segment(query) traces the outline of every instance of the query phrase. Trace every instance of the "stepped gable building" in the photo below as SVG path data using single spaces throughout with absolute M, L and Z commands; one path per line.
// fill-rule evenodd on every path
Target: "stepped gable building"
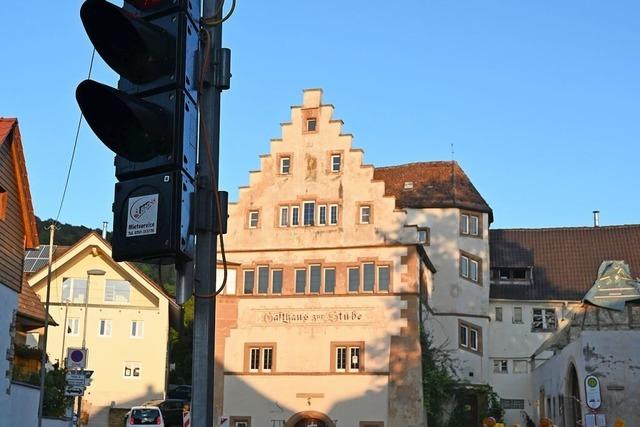
M 216 345 L 217 371 L 216 414 L 228 418 L 231 427 L 267 425 L 275 427 L 327 426 L 390 427 L 424 426 L 426 422 L 423 408 L 420 333 L 420 321 L 428 325 L 436 317 L 441 339 L 464 332 L 464 342 L 451 344 L 464 357 L 467 368 L 479 382 L 487 368 L 482 368 L 482 333 L 488 329 L 488 228 L 492 212 L 456 162 L 417 163 L 379 169 L 363 163 L 363 151 L 352 146 L 352 135 L 342 134 L 342 121 L 332 118 L 333 106 L 322 103 L 322 90 L 305 90 L 302 105 L 291 108 L 291 122 L 282 125 L 282 138 L 272 140 L 270 152 L 260 157 L 260 170 L 250 172 L 249 185 L 240 189 L 238 202 L 230 204 L 228 231 L 225 241 L 228 269 L 226 289 L 218 298 Z M 429 310 L 421 309 L 421 301 L 429 301 Z M 223 275 L 218 262 L 218 281 Z
M 598 329 L 597 335 L 582 334 L 611 340 L 615 335 L 606 309 L 594 310 L 602 313 L 602 331 L 590 324 L 593 311 L 580 302 L 595 283 L 601 263 L 608 260 L 620 260 L 625 262 L 636 276 L 640 273 L 640 225 L 531 229 L 498 229 L 490 231 L 491 265 L 491 290 L 492 344 L 490 354 L 492 369 L 491 384 L 503 400 L 507 423 L 524 423 L 527 416 L 536 421 L 543 416 L 551 417 L 559 426 L 573 426 L 577 420 L 585 420 L 589 409 L 574 402 L 585 402 L 583 383 L 590 369 L 604 376 L 618 375 L 621 369 L 598 365 L 601 358 L 590 354 L 587 344 L 594 346 L 595 342 L 575 340 L 577 334 L 572 331 L 572 340 L 585 345 L 572 360 L 553 356 L 568 343 L 561 337 L 570 331 L 585 330 L 584 319 L 588 320 L 586 330 Z M 635 312 L 629 307 L 630 319 L 621 319 L 614 312 L 622 332 L 615 332 L 620 336 L 627 334 L 636 321 L 631 314 Z M 614 391 L 602 389 L 603 399 L 615 400 L 622 396 L 633 397 L 627 392 L 634 387 Z M 623 366 L 636 365 L 637 357 L 616 362 Z M 628 417 L 626 425 L 636 425 L 639 421 L 634 424 Z M 609 346 L 609 356 L 614 357 Z

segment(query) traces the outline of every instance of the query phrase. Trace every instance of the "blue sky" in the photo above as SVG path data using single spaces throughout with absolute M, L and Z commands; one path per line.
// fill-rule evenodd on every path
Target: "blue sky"
M 259 168 L 258 156 L 269 150 L 269 139 L 280 137 L 279 123 L 289 121 L 289 106 L 301 103 L 303 88 L 323 87 L 325 102 L 336 105 L 335 117 L 345 120 L 344 132 L 354 133 L 354 145 L 365 150 L 365 161 L 378 166 L 410 162 L 451 159 L 450 144 L 454 144 L 455 156 L 495 212 L 494 227 L 534 227 L 590 225 L 593 209 L 601 210 L 602 225 L 640 222 L 639 160 L 640 156 L 640 2 L 619 0 L 614 2 L 538 0 L 522 1 L 414 1 L 390 2 L 374 0 L 275 1 L 239 0 L 236 12 L 224 29 L 224 45 L 232 49 L 232 88 L 223 95 L 221 184 L 235 200 L 238 186 L 248 183 L 248 171 Z M 80 1 L 56 2 L 9 2 L 3 6 L 1 27 L 0 116 L 19 117 L 36 212 L 41 217 L 54 216 L 58 209 L 79 112 L 74 95 L 76 85 L 86 77 L 92 48 L 79 21 Z M 103 220 L 110 221 L 114 179 L 112 155 L 83 124 L 67 197 L 60 220 L 98 228 Z M 93 79 L 114 85 L 117 77 L 97 56 Z

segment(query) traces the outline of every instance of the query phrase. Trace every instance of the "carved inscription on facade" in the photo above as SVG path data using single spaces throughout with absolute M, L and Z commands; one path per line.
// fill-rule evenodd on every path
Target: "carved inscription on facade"
M 255 310 L 256 316 L 255 320 L 257 324 L 276 326 L 299 325 L 362 325 L 372 323 L 374 320 L 372 315 L 373 307 L 337 307 L 335 308 L 302 308 L 298 309 L 290 308 L 283 308 L 263 309 Z

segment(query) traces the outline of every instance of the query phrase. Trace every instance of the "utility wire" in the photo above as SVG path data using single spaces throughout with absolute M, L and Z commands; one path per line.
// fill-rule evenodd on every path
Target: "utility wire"
M 64 187 L 62 195 L 56 217 L 54 221 L 54 224 L 58 222 L 62 208 L 64 203 L 72 168 L 74 162 L 75 156 L 79 135 L 80 130 L 83 118 L 82 112 L 80 112 L 80 116 L 78 121 L 73 147 L 72 152 L 69 164 Z M 95 47 L 92 52 L 88 74 L 87 79 L 90 79 L 92 72 L 96 49 L 95 51 Z

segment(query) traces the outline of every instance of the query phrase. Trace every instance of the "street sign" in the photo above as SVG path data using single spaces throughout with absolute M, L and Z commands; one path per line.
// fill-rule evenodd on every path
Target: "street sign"
M 87 353 L 87 348 L 67 348 L 67 368 L 72 369 L 83 369 L 86 367 Z
M 599 379 L 596 376 L 590 375 L 585 378 L 585 385 L 586 403 L 589 408 L 594 410 L 600 408 L 601 404 L 601 396 Z
M 77 372 L 68 372 L 66 375 L 66 382 L 67 386 L 74 387 L 84 387 L 86 386 L 87 378 L 81 371 Z
M 65 389 L 65 396 L 83 396 L 84 394 L 85 388 L 81 387 L 67 386 Z

